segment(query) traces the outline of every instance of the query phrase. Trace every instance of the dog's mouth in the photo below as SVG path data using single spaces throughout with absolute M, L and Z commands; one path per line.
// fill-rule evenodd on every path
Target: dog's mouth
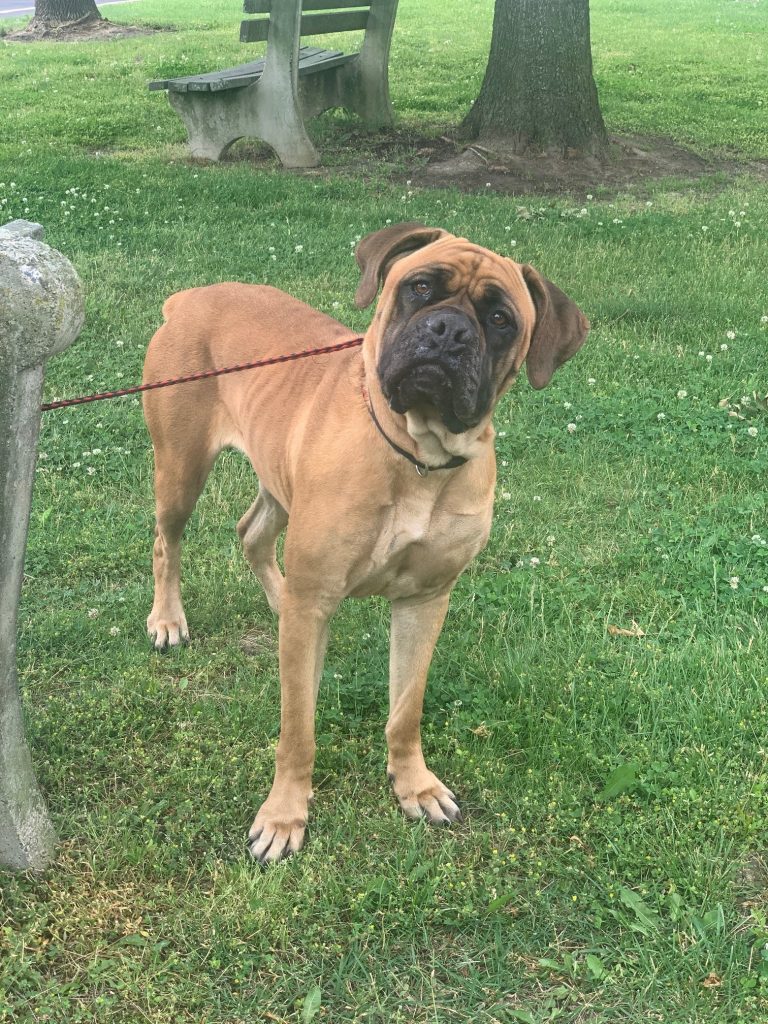
M 431 406 L 436 410 L 448 430 L 456 434 L 465 432 L 479 421 L 465 381 L 455 369 L 433 359 L 408 364 L 399 368 L 381 380 L 382 390 L 393 411 L 403 414 L 416 408 Z

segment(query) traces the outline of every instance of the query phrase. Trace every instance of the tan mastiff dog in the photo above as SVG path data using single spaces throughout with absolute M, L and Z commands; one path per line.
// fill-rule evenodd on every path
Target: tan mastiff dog
M 391 601 L 390 710 L 386 731 L 389 777 L 405 815 L 445 824 L 461 816 L 453 792 L 427 768 L 422 752 L 419 725 L 428 670 L 456 578 L 488 541 L 496 480 L 492 412 L 525 361 L 530 384 L 540 389 L 583 343 L 590 325 L 573 302 L 537 272 L 440 229 L 409 223 L 386 228 L 363 239 L 356 252 L 362 275 L 355 302 L 363 309 L 382 293 L 361 349 L 147 393 L 143 405 L 155 452 L 156 524 L 154 551 L 155 597 L 146 626 L 158 650 L 189 639 L 180 591 L 180 544 L 182 532 L 218 453 L 228 445 L 246 453 L 259 480 L 259 495 L 237 525 L 245 554 L 279 619 L 281 725 L 273 785 L 250 830 L 250 853 L 261 863 L 276 861 L 302 847 L 312 792 L 315 708 L 330 618 L 344 597 L 382 595 Z M 352 332 L 337 321 L 270 286 L 225 283 L 175 293 L 163 306 L 165 321 L 149 345 L 143 378 L 151 381 L 346 340 Z M 286 527 L 283 576 L 274 554 L 277 537 Z

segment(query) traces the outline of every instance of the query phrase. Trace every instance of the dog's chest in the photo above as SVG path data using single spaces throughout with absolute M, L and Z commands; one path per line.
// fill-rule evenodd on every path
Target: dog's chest
M 441 509 L 426 495 L 417 494 L 402 498 L 382 511 L 379 527 L 365 565 L 360 565 L 361 575 L 351 593 L 355 596 L 379 594 L 391 599 L 405 598 L 448 586 L 486 542 L 490 526 L 490 514 Z

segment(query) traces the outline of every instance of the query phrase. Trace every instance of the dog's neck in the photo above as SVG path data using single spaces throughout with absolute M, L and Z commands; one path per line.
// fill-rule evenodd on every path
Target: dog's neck
M 403 417 L 407 433 L 416 445 L 421 459 L 428 465 L 440 465 L 456 455 L 468 460 L 478 456 L 494 438 L 494 430 L 489 417 L 476 426 L 460 434 L 453 433 L 445 426 L 436 410 L 431 410 L 428 406 L 421 410 L 409 410 Z

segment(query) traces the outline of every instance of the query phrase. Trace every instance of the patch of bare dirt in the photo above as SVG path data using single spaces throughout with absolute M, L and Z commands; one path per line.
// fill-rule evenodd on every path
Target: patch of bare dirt
M 254 627 L 247 632 L 242 638 L 240 642 L 240 649 L 244 654 L 249 656 L 272 655 L 276 653 L 277 649 L 277 642 L 274 634 L 258 627 Z
M 51 26 L 34 19 L 23 28 L 4 36 L 5 41 L 26 43 L 39 41 L 50 42 L 71 42 L 108 41 L 152 34 L 163 29 L 125 25 L 111 22 L 106 19 L 89 17 L 55 26 Z
M 630 190 L 639 195 L 654 180 L 669 178 L 690 182 L 710 178 L 714 189 L 741 174 L 768 180 L 768 159 L 747 160 L 726 154 L 699 154 L 667 138 L 636 135 L 612 136 L 609 157 L 604 161 L 575 154 L 565 155 L 558 153 L 517 155 L 484 143 L 466 143 L 447 136 L 435 138 L 400 129 L 371 132 L 356 125 L 342 126 L 338 120 L 321 121 L 315 141 L 324 163 L 320 167 L 293 172 L 316 177 L 351 174 L 358 178 L 387 176 L 394 181 L 406 181 L 423 188 L 455 188 L 467 192 L 493 192 L 511 195 L 579 195 L 594 192 L 606 197 Z M 273 151 L 262 142 L 242 139 L 223 158 L 228 162 L 245 162 L 260 167 L 280 167 Z
M 428 156 L 425 167 L 414 170 L 412 180 L 421 185 L 457 187 L 465 191 L 479 191 L 488 189 L 507 194 L 583 193 L 597 191 L 613 193 L 664 178 L 677 178 L 690 181 L 720 175 L 730 178 L 747 173 L 768 180 L 768 160 L 742 160 L 713 155 L 703 156 L 664 138 L 629 135 L 612 137 L 609 158 L 604 161 L 574 153 L 514 154 L 498 147 L 477 143 L 462 145 L 448 138 L 441 138 Z

